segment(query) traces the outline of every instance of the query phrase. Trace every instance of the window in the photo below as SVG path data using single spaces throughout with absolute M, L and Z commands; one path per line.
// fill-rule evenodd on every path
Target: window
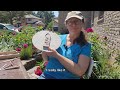
M 31 21 L 33 19 L 29 18 L 28 17 L 28 21 Z
M 104 16 L 104 11 L 99 11 L 99 14 L 98 19 L 102 19 Z
M 2 25 L 0 25 L 0 29 L 3 29 L 5 27 Z
M 92 11 L 91 14 L 91 26 L 95 25 L 94 24 L 94 15 L 95 11 Z
M 99 11 L 98 16 L 98 20 L 97 24 L 103 24 L 104 22 L 104 11 Z

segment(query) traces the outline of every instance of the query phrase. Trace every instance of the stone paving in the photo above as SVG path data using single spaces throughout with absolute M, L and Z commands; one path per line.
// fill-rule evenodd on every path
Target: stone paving
M 25 68 L 26 69 L 28 74 L 31 80 L 32 79 L 37 79 L 39 76 L 34 73 L 34 70 L 36 70 L 37 66 L 35 66 L 36 62 L 37 61 L 33 58 L 29 60 L 22 60 L 22 63 Z

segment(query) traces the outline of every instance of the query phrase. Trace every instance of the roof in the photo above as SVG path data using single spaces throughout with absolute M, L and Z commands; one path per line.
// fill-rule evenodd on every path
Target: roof
M 29 14 L 30 15 L 25 15 L 25 18 L 31 18 L 42 19 L 33 15 Z
M 40 25 L 38 24 L 42 25 L 40 24 L 45 25 L 42 21 L 36 21 L 38 22 L 34 23 Z
M 54 18 L 54 21 L 58 23 L 58 19 L 56 18 Z

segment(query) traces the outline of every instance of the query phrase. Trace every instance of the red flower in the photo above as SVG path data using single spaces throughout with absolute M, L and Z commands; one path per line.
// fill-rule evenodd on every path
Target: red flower
M 21 51 L 21 48 L 16 48 L 16 51 Z
M 34 71 L 36 75 L 39 75 L 39 77 L 42 73 L 42 71 L 39 65 L 35 71 Z
M 23 44 L 23 47 L 26 48 L 28 47 L 28 44 Z
M 16 32 L 11 33 L 14 35 L 16 35 Z
M 93 29 L 92 28 L 88 28 L 86 29 L 87 33 L 92 32 L 93 32 Z
M 45 66 L 49 63 L 48 62 L 47 60 L 44 64 L 44 67 L 47 67 Z

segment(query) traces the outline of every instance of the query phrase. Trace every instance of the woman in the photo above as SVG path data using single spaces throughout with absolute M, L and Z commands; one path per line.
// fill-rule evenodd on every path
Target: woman
M 65 20 L 65 24 L 70 34 L 60 35 L 61 41 L 62 41 L 60 47 L 56 50 L 54 50 L 50 48 L 48 49 L 53 52 L 42 52 L 42 56 L 45 61 L 49 61 L 44 72 L 39 78 L 40 79 L 80 79 L 80 77 L 84 75 L 89 65 L 90 59 L 91 50 L 91 46 L 87 41 L 85 38 L 85 36 L 82 30 L 83 28 L 84 23 L 84 19 L 81 13 L 82 12 L 76 11 L 73 11 L 69 12 Z

